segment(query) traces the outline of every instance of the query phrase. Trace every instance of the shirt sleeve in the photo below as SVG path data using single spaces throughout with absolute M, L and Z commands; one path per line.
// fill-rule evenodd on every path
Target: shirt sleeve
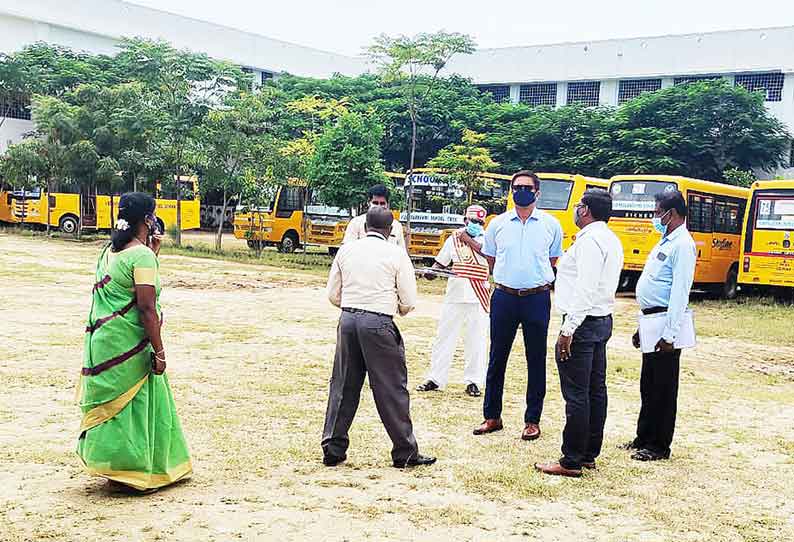
M 397 245 L 404 249 L 405 247 L 405 242 L 404 231 L 402 226 L 400 222 L 395 218 L 393 230 L 393 234 L 397 239 Z
M 417 288 L 414 268 L 409 256 L 405 251 L 401 250 L 400 255 L 399 267 L 397 277 L 397 283 L 398 311 L 401 316 L 405 316 L 416 307 L 417 299 Z
M 342 289 L 342 281 L 341 268 L 339 262 L 339 253 L 338 253 L 331 265 L 331 267 L 326 288 L 327 297 L 332 304 L 337 307 L 341 307 Z
M 346 228 L 342 244 L 347 244 L 359 239 L 360 236 L 358 231 L 359 227 L 358 226 L 359 220 L 356 219 L 359 217 L 354 217 L 348 224 Z
M 550 246 L 549 253 L 549 258 L 559 258 L 563 255 L 562 246 L 562 240 L 563 234 L 561 225 L 559 221 L 553 218 L 553 237 L 552 242 Z
M 446 239 L 444 244 L 435 259 L 436 262 L 443 266 L 449 266 L 452 262 L 452 255 L 454 240 L 452 235 Z
M 688 305 L 690 291 L 693 283 L 696 261 L 696 251 L 694 247 L 688 244 L 684 246 L 680 246 L 671 251 L 671 262 L 673 275 L 670 298 L 668 305 L 666 325 L 663 331 L 662 338 L 668 343 L 673 343 L 678 335 L 683 317 Z
M 157 257 L 151 249 L 138 249 L 135 257 L 132 261 L 133 280 L 134 286 L 140 286 L 145 285 L 152 286 L 156 286 L 156 279 L 159 267 Z
M 585 319 L 593 307 L 598 290 L 598 285 L 603 272 L 605 260 L 605 255 L 594 238 L 588 236 L 578 241 L 570 250 L 576 250 L 575 255 L 576 260 L 577 276 L 574 286 L 574 292 L 571 298 L 573 302 L 566 315 L 560 333 L 565 336 L 572 336 Z
M 496 241 L 496 236 L 498 225 L 497 219 L 493 219 L 485 231 L 483 247 L 481 252 L 484 256 L 495 257 L 497 252 Z

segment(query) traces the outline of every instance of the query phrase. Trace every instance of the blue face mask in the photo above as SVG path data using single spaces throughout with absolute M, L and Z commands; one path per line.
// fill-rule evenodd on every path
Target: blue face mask
M 662 219 L 671 211 L 669 210 L 661 216 L 663 217 L 653 217 L 652 220 L 653 227 L 663 236 L 667 235 L 668 224 L 663 224 Z
M 536 194 L 533 190 L 521 189 L 514 189 L 513 194 L 513 199 L 516 206 L 523 207 L 527 207 L 535 203 L 536 199 Z
M 466 227 L 466 231 L 473 239 L 483 234 L 483 225 L 472 222 L 469 222 Z

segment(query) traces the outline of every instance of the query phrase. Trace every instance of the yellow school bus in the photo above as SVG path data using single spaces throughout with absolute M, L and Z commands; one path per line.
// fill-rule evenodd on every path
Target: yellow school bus
M 107 230 L 111 229 L 117 217 L 120 196 L 110 196 L 91 192 L 77 193 L 53 192 L 48 195 L 37 188 L 32 190 L 11 192 L 7 197 L 10 214 L 10 222 L 46 225 L 49 210 L 50 226 L 55 227 L 66 233 L 76 233 L 81 219 L 85 229 Z M 200 204 L 197 181 L 192 177 L 183 177 L 179 183 L 179 188 L 182 192 L 182 230 L 200 228 Z M 164 232 L 176 225 L 176 195 L 173 189 L 169 192 L 164 191 L 158 182 L 155 196 L 157 206 L 156 213 Z
M 595 188 L 607 190 L 610 181 L 604 179 L 584 176 L 579 174 L 551 173 L 540 172 L 535 174 L 541 179 L 540 199 L 539 197 L 536 207 L 545 211 L 557 218 L 561 225 L 563 233 L 562 249 L 567 250 L 575 239 L 579 229 L 573 219 L 573 208 L 581 199 L 587 189 Z M 507 204 L 507 209 L 512 209 L 514 205 L 511 192 Z M 508 183 L 511 177 L 507 177 Z
M 757 181 L 751 187 L 749 211 L 744 222 L 743 239 L 741 254 L 742 266 L 739 272 L 739 282 L 746 285 L 768 286 L 794 288 L 794 180 L 783 180 L 779 181 Z
M 750 190 L 746 188 L 679 176 L 661 175 L 619 175 L 611 179 L 610 190 L 613 200 L 613 213 L 609 226 L 620 237 L 624 251 L 624 269 L 621 281 L 621 289 L 632 289 L 644 266 L 648 255 L 659 239 L 659 235 L 652 226 L 651 219 L 654 215 L 656 194 L 678 189 L 683 195 L 688 207 L 687 227 L 695 242 L 697 250 L 697 263 L 694 282 L 699 287 L 705 287 L 726 298 L 734 298 L 737 293 L 741 231 Z
M 249 248 L 260 248 L 266 246 L 276 246 L 281 252 L 292 252 L 299 247 L 307 245 L 316 245 L 327 246 L 333 254 L 342 243 L 346 226 L 351 217 L 350 210 L 326 205 L 320 201 L 315 191 L 309 189 L 303 180 L 292 179 L 287 183 L 277 188 L 271 204 L 265 208 L 249 209 L 235 213 L 234 222 L 234 234 L 236 238 L 246 240 Z

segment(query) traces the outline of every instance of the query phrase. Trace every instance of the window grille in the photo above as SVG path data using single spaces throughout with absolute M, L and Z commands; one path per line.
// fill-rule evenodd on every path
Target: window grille
M 754 74 L 746 74 L 736 75 L 735 82 L 736 86 L 741 86 L 751 92 L 762 91 L 765 93 L 765 100 L 771 102 L 781 101 L 784 82 L 784 74 L 780 73 L 756 73 Z
M 274 74 L 272 72 L 262 71 L 261 74 L 261 84 L 265 84 L 266 82 L 267 81 L 274 78 Z
M 556 106 L 557 83 L 538 83 L 534 84 L 520 85 L 519 102 L 536 106 L 541 105 Z
M 31 120 L 30 96 L 18 93 L 0 93 L 0 117 L 4 117 L 14 119 L 27 120 Z
M 507 85 L 491 85 L 487 86 L 480 86 L 479 89 L 482 93 L 487 93 L 491 94 L 492 98 L 495 102 L 508 102 L 510 99 L 510 87 Z
M 568 83 L 567 92 L 567 104 L 581 104 L 587 106 L 598 106 L 600 93 L 600 81 L 588 81 L 584 82 L 572 82 Z
M 637 97 L 646 92 L 651 92 L 660 90 L 662 81 L 661 79 L 639 79 L 637 80 L 622 80 L 619 82 L 618 101 L 619 105 Z

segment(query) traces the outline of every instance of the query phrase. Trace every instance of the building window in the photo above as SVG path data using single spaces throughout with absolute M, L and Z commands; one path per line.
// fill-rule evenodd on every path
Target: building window
M 18 93 L 0 93 L 0 117 L 25 120 L 31 120 L 30 96 Z
M 780 73 L 757 73 L 755 74 L 748 74 L 736 75 L 735 82 L 736 86 L 741 86 L 751 92 L 761 91 L 765 91 L 765 100 L 771 102 L 781 101 L 784 82 L 784 74 Z
M 274 74 L 272 72 L 262 71 L 261 74 L 261 84 L 265 85 L 266 81 L 267 81 L 274 78 Z
M 619 105 L 637 97 L 644 93 L 649 92 L 657 91 L 661 89 L 662 79 L 638 79 L 636 80 L 622 80 L 619 82 L 618 101 Z
M 600 93 L 600 81 L 587 81 L 585 82 L 569 82 L 567 90 L 567 104 L 581 104 L 587 106 L 598 106 Z
M 510 89 L 509 85 L 490 85 L 488 86 L 481 86 L 477 88 L 483 93 L 489 93 L 494 101 L 499 103 L 506 102 L 510 101 Z
M 716 75 L 701 75 L 699 76 L 686 76 L 678 77 L 674 78 L 674 85 L 678 85 L 691 83 L 695 83 L 705 81 L 713 81 L 721 79 L 721 77 Z
M 538 83 L 536 84 L 520 85 L 519 102 L 535 106 L 541 105 L 556 106 L 557 83 Z

